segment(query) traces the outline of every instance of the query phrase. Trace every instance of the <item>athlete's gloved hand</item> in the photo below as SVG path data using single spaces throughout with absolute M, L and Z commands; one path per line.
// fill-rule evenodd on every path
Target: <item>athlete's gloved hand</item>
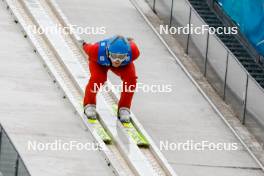
M 130 37 L 127 37 L 128 42 L 129 41 L 133 41 L 134 39 Z
M 78 41 L 79 45 L 82 47 L 86 42 L 82 39 Z

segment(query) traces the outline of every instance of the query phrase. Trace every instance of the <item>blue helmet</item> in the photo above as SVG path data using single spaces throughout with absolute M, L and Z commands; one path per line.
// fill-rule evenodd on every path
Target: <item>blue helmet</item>
M 98 60 L 97 62 L 101 65 L 106 66 L 110 66 L 111 64 L 111 62 L 117 62 L 117 61 L 121 62 L 121 66 L 124 66 L 132 62 L 132 52 L 130 44 L 127 39 L 121 36 L 114 36 L 114 37 L 100 41 L 99 44 Z
M 119 36 L 115 36 L 111 38 L 110 37 L 107 47 L 107 49 L 109 53 L 122 54 L 128 55 L 128 54 L 130 51 L 130 47 L 128 43 L 127 39 L 123 38 L 125 37 Z

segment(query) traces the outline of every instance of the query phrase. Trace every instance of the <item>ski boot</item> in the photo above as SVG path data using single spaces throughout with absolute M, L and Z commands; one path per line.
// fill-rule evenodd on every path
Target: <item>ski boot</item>
M 130 121 L 130 112 L 129 108 L 124 107 L 120 107 L 122 108 L 119 108 L 118 113 L 118 119 L 119 119 L 121 123 L 129 123 Z
M 84 108 L 84 113 L 88 119 L 95 120 L 97 119 L 96 106 L 97 105 L 91 104 L 87 104 Z

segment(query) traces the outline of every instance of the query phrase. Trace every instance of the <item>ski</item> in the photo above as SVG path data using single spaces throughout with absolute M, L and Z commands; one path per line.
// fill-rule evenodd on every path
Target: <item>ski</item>
M 128 123 L 122 123 L 123 126 L 126 131 L 131 138 L 139 147 L 148 148 L 149 146 L 149 144 L 145 137 L 142 135 L 140 131 L 138 131 L 138 130 L 134 125 L 132 121 Z M 113 105 L 112 110 L 114 116 L 117 116 L 117 105 Z
M 110 136 L 105 129 L 101 123 L 98 119 L 100 118 L 98 113 L 97 115 L 97 119 L 88 119 L 84 113 L 84 117 L 88 120 L 87 121 L 96 132 L 99 136 L 104 142 L 106 144 L 111 144 L 112 140 Z M 81 106 L 83 107 L 82 103 Z
M 95 119 L 87 119 L 88 123 L 91 124 L 91 125 L 96 132 L 104 142 L 104 143 L 109 144 L 111 144 L 112 141 L 111 138 L 102 125 L 99 120 Z

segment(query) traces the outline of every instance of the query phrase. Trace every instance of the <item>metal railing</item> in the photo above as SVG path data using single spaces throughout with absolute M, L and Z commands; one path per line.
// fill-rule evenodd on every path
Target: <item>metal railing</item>
M 21 157 L 16 149 L 13 144 L 7 133 L 2 126 L 1 124 L 0 127 L 0 176 L 30 176 L 29 172 L 26 167 Z
M 250 118 L 256 120 L 264 128 L 264 90 L 248 72 L 233 54 L 216 35 L 209 34 L 209 32 L 204 34 L 198 34 L 179 35 L 175 34 L 174 36 L 184 47 L 186 53 L 192 56 L 193 59 L 204 73 L 204 75 L 210 83 L 218 92 L 226 102 L 232 106 L 240 120 L 245 124 L 247 119 Z M 180 27 L 193 25 L 193 27 L 206 25 L 205 21 L 204 21 L 187 0 L 147 0 L 153 10 L 160 18 L 163 22 L 171 27 Z

